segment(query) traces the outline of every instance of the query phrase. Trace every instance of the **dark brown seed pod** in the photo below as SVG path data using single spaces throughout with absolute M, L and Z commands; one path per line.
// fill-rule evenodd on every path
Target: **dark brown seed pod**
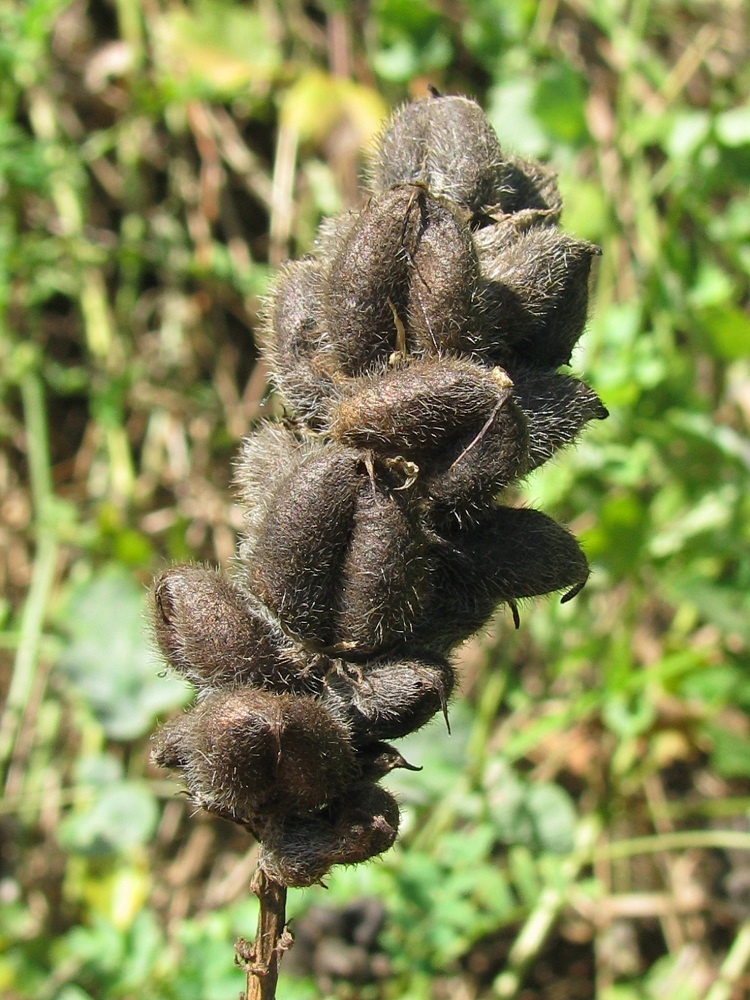
M 556 173 L 548 166 L 537 161 L 529 161 L 513 156 L 509 160 L 505 175 L 506 182 L 500 197 L 500 205 L 504 213 L 515 215 L 517 223 L 523 220 L 538 222 L 543 220 L 547 223 L 553 223 L 558 220 L 562 210 L 562 202 L 557 183 Z
M 593 419 L 602 420 L 608 416 L 608 411 L 592 388 L 574 377 L 555 373 L 528 370 L 514 372 L 514 398 L 524 414 L 528 428 L 528 449 L 524 472 L 537 468 L 553 457 L 559 449 L 572 443 L 586 424 Z
M 572 238 L 551 227 L 537 226 L 521 232 L 512 224 L 502 223 L 482 230 L 475 235 L 484 286 L 481 294 L 488 355 L 496 363 L 508 364 L 515 360 L 542 368 L 554 368 L 569 362 L 571 353 L 583 330 L 588 309 L 588 280 L 593 258 L 601 252 L 594 244 Z
M 361 482 L 361 460 L 357 451 L 328 445 L 308 456 L 271 494 L 267 514 L 259 528 L 254 546 L 245 552 L 247 581 L 251 589 L 278 618 L 283 627 L 309 644 L 319 647 L 329 647 L 337 641 L 334 629 L 334 614 L 342 566 L 349 546 L 351 529 Z
M 322 402 L 334 391 L 335 359 L 327 340 L 320 302 L 323 287 L 324 265 L 317 259 L 307 258 L 287 264 L 276 286 L 268 312 L 265 352 L 269 365 L 271 380 L 288 404 L 294 416 L 316 430 L 320 425 Z
M 454 353 L 468 353 L 481 347 L 481 335 L 475 316 L 479 263 L 468 224 L 451 204 L 421 192 L 419 198 L 421 213 L 420 235 L 413 255 L 407 303 L 407 349 L 418 355 L 442 355 Z
M 375 158 L 371 166 L 371 180 L 375 190 L 384 191 L 399 183 L 421 183 L 434 195 L 452 201 L 471 215 L 479 215 L 485 210 L 500 203 L 503 190 L 507 185 L 508 161 L 502 152 L 496 135 L 478 104 L 467 98 L 455 96 L 437 96 L 405 105 L 395 113 L 380 140 Z
M 424 516 L 438 532 L 464 522 L 466 517 L 484 509 L 496 494 L 527 469 L 528 457 L 528 430 L 526 416 L 515 400 L 506 401 L 492 409 L 481 423 L 475 422 L 442 453 L 438 453 L 432 461 L 423 466 L 419 482 L 420 495 L 426 497 Z
M 243 684 L 299 691 L 312 691 L 318 689 L 327 666 L 321 659 L 306 654 L 286 637 L 269 614 L 238 586 L 221 573 L 198 565 L 183 565 L 170 568 L 156 578 L 152 587 L 153 627 L 161 651 L 176 670 L 199 689 L 236 687 Z
M 360 783 L 331 806 L 331 816 L 342 846 L 336 864 L 355 864 L 365 861 L 382 853 L 391 847 L 397 835 L 400 817 L 398 805 L 393 795 L 376 783 Z
M 330 432 L 333 438 L 353 447 L 376 450 L 380 454 L 413 458 L 417 461 L 436 452 L 443 452 L 449 444 L 473 426 L 478 430 L 494 411 L 512 403 L 512 383 L 503 368 L 490 369 L 468 359 L 450 358 L 425 358 L 395 368 L 383 375 L 359 380 L 349 395 L 332 406 L 329 422 Z
M 377 856 L 390 848 L 397 837 L 399 821 L 398 805 L 392 795 L 376 784 L 360 784 L 349 790 L 346 796 L 330 807 L 326 815 L 273 817 L 266 825 L 258 863 L 268 876 L 283 885 L 303 887 L 320 882 L 334 864 L 356 864 Z
M 338 834 L 332 823 L 321 815 L 301 816 L 272 816 L 265 825 L 259 853 L 259 867 L 275 882 L 288 887 L 307 887 L 320 882 L 338 860 L 341 850 Z
M 369 370 L 384 366 L 392 353 L 402 347 L 403 333 L 413 258 L 423 226 L 421 204 L 425 194 L 415 187 L 402 186 L 373 197 L 364 208 L 356 223 L 346 234 L 332 258 L 322 297 L 322 308 L 327 335 L 341 371 L 347 376 L 357 376 Z
M 309 696 L 279 694 L 247 688 L 210 694 L 184 715 L 159 730 L 152 758 L 157 765 L 182 769 L 190 795 L 205 809 L 240 823 L 256 824 L 258 816 L 278 812 L 316 809 L 335 798 L 356 778 L 359 770 L 347 727 L 335 719 L 322 702 Z
M 441 711 L 447 716 L 447 705 L 454 687 L 455 675 L 449 663 L 443 658 L 427 655 L 416 654 L 400 658 L 388 658 L 361 666 L 341 666 L 339 670 L 329 674 L 322 698 L 331 710 L 351 731 L 355 743 L 367 743 L 374 740 L 398 739 L 420 728 Z
M 272 506 L 276 489 L 291 477 L 302 462 L 316 450 L 314 444 L 302 441 L 291 429 L 282 424 L 266 422 L 259 425 L 252 434 L 244 439 L 235 469 L 235 483 L 245 507 L 245 534 L 240 544 L 241 558 L 250 558 L 259 530 Z
M 429 591 L 429 545 L 405 493 L 398 491 L 406 473 L 398 470 L 399 462 L 375 465 L 353 450 L 328 443 L 303 460 L 271 496 L 264 521 L 257 530 L 254 543 L 243 548 L 248 584 L 284 627 L 312 651 L 355 658 L 376 655 L 404 639 L 424 597 Z
M 471 526 L 465 527 L 447 538 L 438 560 L 432 601 L 425 609 L 424 618 L 414 626 L 413 641 L 440 652 L 448 651 L 484 626 L 500 603 L 507 602 L 513 608 L 518 600 L 567 589 L 562 601 L 567 601 L 581 590 L 589 575 L 588 563 L 577 541 L 571 533 L 547 516 L 533 509 L 498 506 L 488 511 Z
M 335 646 L 332 652 L 353 657 L 377 655 L 408 637 L 414 618 L 419 615 L 422 603 L 429 596 L 431 566 L 430 547 L 418 522 L 409 507 L 407 491 L 400 492 L 387 487 L 378 476 L 371 480 L 363 476 L 358 495 L 347 553 L 341 565 L 335 608 Z

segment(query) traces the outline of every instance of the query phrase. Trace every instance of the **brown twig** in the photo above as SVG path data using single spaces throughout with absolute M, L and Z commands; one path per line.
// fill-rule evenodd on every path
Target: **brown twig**
M 252 945 L 244 939 L 239 939 L 235 945 L 235 963 L 246 970 L 246 991 L 240 995 L 240 1000 L 275 1000 L 280 957 L 291 945 L 293 939 L 285 924 L 286 887 L 268 877 L 262 870 L 257 869 L 251 887 L 261 903 L 255 940 Z

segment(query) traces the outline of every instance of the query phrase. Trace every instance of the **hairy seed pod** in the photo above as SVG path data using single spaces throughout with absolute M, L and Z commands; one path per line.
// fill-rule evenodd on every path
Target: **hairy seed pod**
M 345 444 L 362 449 L 372 449 L 384 455 L 399 455 L 419 461 L 425 456 L 443 452 L 450 442 L 463 434 L 468 426 L 477 425 L 477 430 L 495 409 L 512 404 L 512 382 L 501 368 L 489 369 L 468 359 L 450 358 L 425 358 L 395 368 L 381 376 L 360 380 L 349 396 L 342 399 L 332 407 L 329 423 L 331 436 Z
M 251 435 L 244 439 L 235 469 L 235 483 L 245 507 L 244 520 L 245 533 L 240 543 L 240 558 L 250 561 L 258 533 L 274 504 L 275 492 L 284 482 L 289 481 L 304 460 L 319 451 L 314 443 L 302 441 L 293 430 L 281 424 L 266 422 L 259 425 Z
M 154 631 L 161 651 L 176 670 L 199 689 L 228 688 L 245 684 L 304 692 L 318 689 L 328 661 L 307 655 L 285 636 L 274 619 L 243 590 L 221 573 L 198 565 L 181 565 L 166 570 L 155 579 L 152 589 Z
M 556 174 L 551 168 L 537 161 L 529 161 L 516 157 L 510 157 L 505 176 L 505 185 L 500 198 L 500 205 L 504 213 L 516 215 L 518 221 L 525 220 L 538 222 L 543 220 L 549 224 L 558 220 L 562 210 L 562 202 L 557 183 Z
M 375 450 L 380 454 L 404 456 L 418 465 L 418 495 L 426 499 L 425 516 L 434 528 L 482 506 L 524 469 L 528 462 L 526 417 L 513 398 L 512 382 L 503 368 L 490 369 L 466 359 L 445 358 L 417 360 L 405 367 L 396 368 L 383 377 L 361 380 L 361 389 L 332 408 L 330 422 L 331 434 L 345 443 Z
M 268 313 L 268 327 L 266 335 L 266 352 L 272 381 L 291 408 L 293 415 L 315 429 L 319 428 L 322 403 L 334 390 L 335 359 L 326 337 L 325 326 L 319 305 L 325 271 L 321 262 L 311 257 L 287 264 L 276 285 Z
M 446 527 L 462 523 L 467 515 L 483 510 L 496 494 L 511 483 L 528 465 L 528 436 L 527 417 L 513 398 L 495 406 L 482 421 L 469 424 L 463 435 L 451 443 L 450 447 L 422 468 L 419 484 L 420 494 L 426 498 L 425 516 L 439 533 Z
M 367 479 L 363 477 L 351 530 L 348 552 L 341 566 L 336 604 L 335 625 L 336 650 L 353 658 L 378 655 L 409 635 L 413 621 L 430 591 L 431 564 L 428 544 L 421 528 L 409 510 L 406 493 L 388 489 L 379 478 Z
M 574 239 L 550 227 L 534 227 L 520 234 L 514 226 L 501 225 L 486 228 L 476 235 L 483 282 L 483 323 L 487 332 L 486 346 L 493 361 L 506 364 L 514 359 L 543 368 L 557 367 L 569 362 L 571 353 L 583 330 L 588 309 L 588 278 L 593 258 L 600 253 L 599 248 L 588 242 Z
M 239 822 L 254 822 L 258 814 L 318 808 L 342 792 L 359 772 L 347 728 L 334 718 L 321 701 L 308 696 L 277 694 L 248 687 L 227 692 L 213 692 L 180 718 L 164 726 L 157 736 L 153 759 L 157 765 L 182 769 L 190 795 L 205 809 Z
M 350 729 L 355 743 L 383 740 L 398 739 L 422 727 L 440 710 L 447 716 L 447 704 L 453 691 L 455 677 L 452 667 L 441 657 L 416 655 L 407 657 L 382 659 L 362 666 L 349 665 L 329 674 L 322 698 L 333 714 Z
M 581 590 L 589 575 L 588 563 L 577 541 L 571 533 L 547 516 L 533 509 L 497 506 L 486 513 L 472 526 L 464 528 L 447 538 L 438 560 L 432 602 L 426 607 L 424 618 L 414 627 L 413 642 L 421 642 L 424 648 L 446 652 L 484 626 L 499 603 L 508 602 L 512 606 L 519 600 L 567 589 L 562 601 L 567 601 Z
M 354 864 L 362 862 L 382 853 L 392 845 L 397 834 L 400 818 L 398 805 L 393 795 L 377 784 L 364 782 L 355 786 L 351 792 L 331 805 L 331 816 L 341 844 L 339 864 Z
M 528 472 L 547 462 L 559 449 L 572 443 L 586 424 L 592 419 L 603 420 L 609 415 L 595 391 L 583 382 L 573 377 L 553 373 L 530 370 L 520 372 L 514 370 L 514 399 L 524 413 L 528 429 L 528 452 L 523 471 Z
M 365 207 L 356 223 L 346 235 L 332 258 L 322 298 L 323 315 L 328 337 L 341 371 L 346 375 L 358 375 L 386 363 L 390 355 L 398 349 L 399 325 L 406 317 L 408 290 L 413 258 L 422 226 L 420 203 L 424 193 L 413 187 L 402 186 L 373 197 Z
M 452 201 L 471 215 L 477 215 L 500 202 L 502 190 L 506 184 L 507 161 L 502 152 L 496 135 L 479 106 L 473 101 L 463 97 L 435 96 L 406 105 L 396 112 L 382 136 L 371 169 L 372 183 L 375 190 L 382 191 L 401 183 L 421 183 L 434 195 Z
M 249 555 L 251 562 L 246 568 L 249 586 L 291 633 L 314 645 L 326 647 L 335 643 L 333 615 L 341 568 L 346 556 L 360 483 L 360 456 L 354 450 L 328 447 L 309 455 L 290 476 L 277 486 L 270 500 L 268 513 L 258 532 L 256 542 Z
M 389 849 L 397 836 L 399 820 L 398 806 L 392 795 L 376 784 L 360 784 L 349 790 L 346 796 L 328 810 L 329 815 L 273 817 L 265 828 L 258 864 L 271 879 L 290 887 L 305 887 L 320 882 L 334 864 L 356 864 L 370 859 Z
M 354 451 L 329 445 L 308 456 L 274 493 L 254 545 L 243 550 L 250 587 L 287 629 L 312 649 L 353 658 L 377 655 L 405 638 L 422 601 L 429 592 L 429 545 L 404 493 L 393 487 L 398 470 L 385 465 L 378 469 Z
M 283 816 L 271 817 L 265 825 L 259 853 L 259 866 L 271 880 L 287 887 L 307 887 L 321 882 L 339 858 L 341 850 L 338 834 L 332 823 L 321 816 Z
M 481 346 L 481 333 L 474 319 L 479 267 L 477 255 L 468 224 L 450 203 L 436 199 L 424 192 L 420 192 L 421 226 L 419 238 L 412 259 L 407 304 L 407 320 L 406 341 L 408 350 L 418 355 L 442 355 L 461 352 L 467 353 Z

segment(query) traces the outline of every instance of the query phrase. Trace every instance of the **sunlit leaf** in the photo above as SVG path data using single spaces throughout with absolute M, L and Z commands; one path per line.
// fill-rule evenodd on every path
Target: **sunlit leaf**
M 729 305 L 706 310 L 700 314 L 700 325 L 717 357 L 726 361 L 730 361 L 750 356 L 750 318 L 745 311 L 736 306 Z
M 92 800 L 77 807 L 64 818 L 59 829 L 60 841 L 67 850 L 96 855 L 125 850 L 149 841 L 153 834 L 159 817 L 159 809 L 153 794 L 144 783 L 119 781 L 92 791 Z
M 750 144 L 750 104 L 745 105 L 725 111 L 718 115 L 716 121 L 716 131 L 718 139 L 725 145 L 731 147 L 746 145 Z
M 571 144 L 579 143 L 588 135 L 584 108 L 586 96 L 586 88 L 580 75 L 569 66 L 563 63 L 557 63 L 544 73 L 535 88 L 531 106 L 535 117 L 547 133 L 560 142 Z
M 376 91 L 346 78 L 332 76 L 321 72 L 313 71 L 302 75 L 292 87 L 285 93 L 281 109 L 281 123 L 299 136 L 301 140 L 320 145 L 331 135 L 335 128 L 346 125 L 355 137 L 357 146 L 362 149 L 369 145 L 380 130 L 387 113 L 387 108 L 382 98 Z
M 156 27 L 160 56 L 160 68 L 175 77 L 189 80 L 200 90 L 228 95 L 249 88 L 256 92 L 265 92 L 280 68 L 280 52 L 270 32 L 268 22 L 259 11 L 223 0 L 198 0 L 189 7 L 173 7 L 162 16 Z
M 111 738 L 122 740 L 134 739 L 150 730 L 157 715 L 184 704 L 189 696 L 186 685 L 175 677 L 163 675 L 164 665 L 154 651 L 146 633 L 145 620 L 145 592 L 124 569 L 110 564 L 86 582 L 73 587 L 60 614 L 60 623 L 69 639 L 57 667 L 84 699 Z

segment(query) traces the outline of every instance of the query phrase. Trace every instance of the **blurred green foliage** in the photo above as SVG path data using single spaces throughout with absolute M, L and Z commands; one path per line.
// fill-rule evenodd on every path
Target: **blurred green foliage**
M 425 769 L 392 782 L 403 804 L 403 835 L 383 862 L 333 874 L 326 905 L 374 894 L 384 901 L 390 976 L 365 986 L 282 977 L 286 1000 L 328 995 L 418 1000 L 449 995 L 617 1000 L 728 1000 L 748 995 L 747 908 L 739 877 L 748 859 L 750 794 L 750 81 L 748 12 L 732 0 L 705 5 L 679 0 L 602 3 L 392 0 L 355 4 L 4 0 L 0 12 L 0 597 L 3 799 L 0 816 L 0 990 L 10 1000 L 217 999 L 238 994 L 244 977 L 230 962 L 233 938 L 252 933 L 257 907 L 248 890 L 252 861 L 243 833 L 190 814 L 171 783 L 148 767 L 147 735 L 161 715 L 186 703 L 185 686 L 161 674 L 142 620 L 145 585 L 170 560 L 230 561 L 242 516 L 231 491 L 231 465 L 242 435 L 273 409 L 257 359 L 260 304 L 276 264 L 307 249 L 321 218 L 357 203 L 364 154 L 389 107 L 433 85 L 478 96 L 507 148 L 551 161 L 559 171 L 567 229 L 604 247 L 589 326 L 574 359 L 612 411 L 575 449 L 528 479 L 524 499 L 572 525 L 592 561 L 593 579 L 575 603 L 527 607 L 519 634 L 501 614 L 492 640 L 468 646 L 459 657 L 464 696 L 451 708 L 452 738 L 436 724 L 404 742 L 403 752 Z M 324 894 L 317 888 L 289 899 L 295 919 Z

